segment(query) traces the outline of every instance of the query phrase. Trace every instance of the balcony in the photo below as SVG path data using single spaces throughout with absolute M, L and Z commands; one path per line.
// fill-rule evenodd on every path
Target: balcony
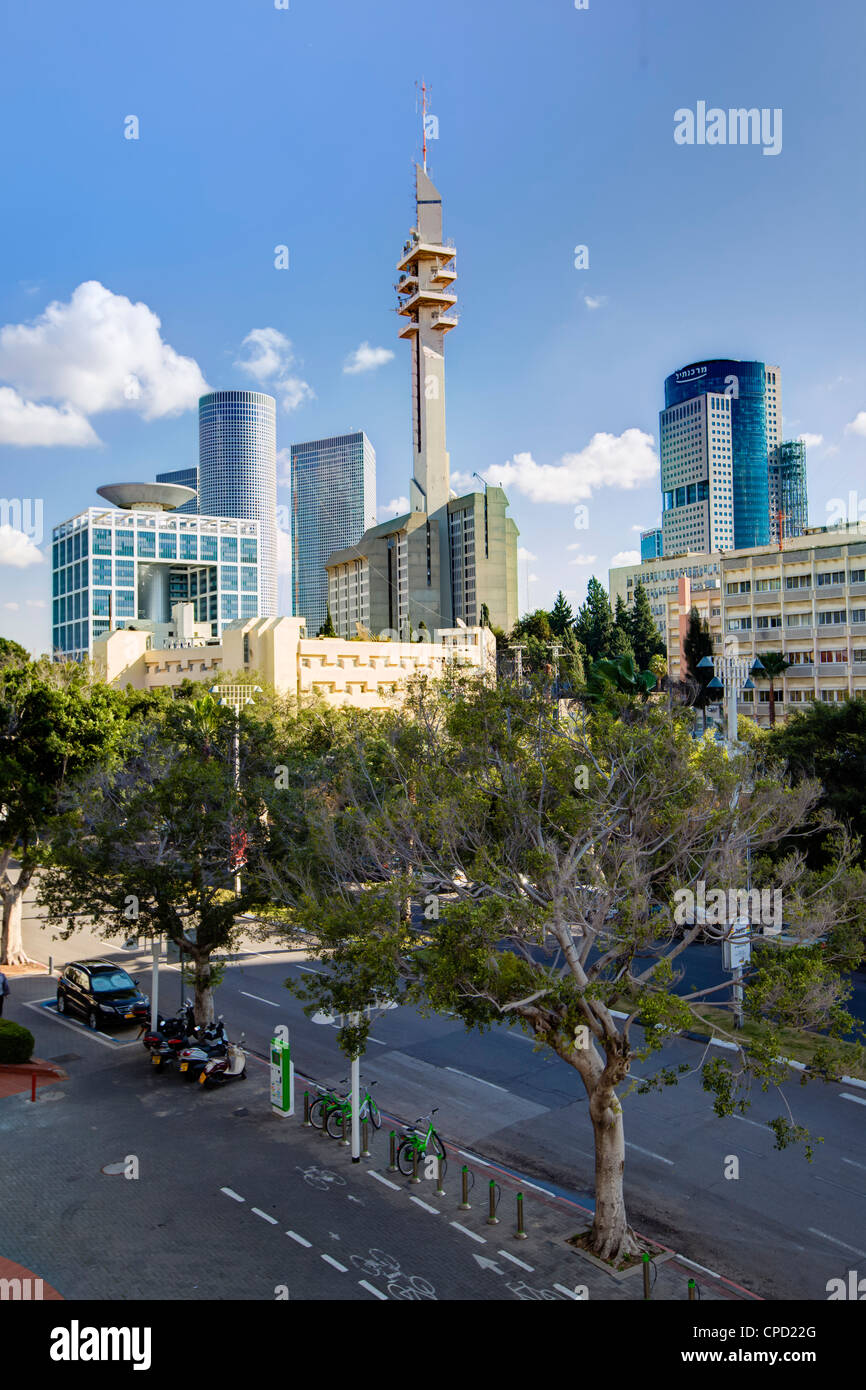
M 447 284 L 451 284 L 457 277 L 457 271 L 452 259 L 452 265 L 440 265 L 431 274 L 431 282 L 435 283 L 438 282 Z
M 447 309 L 456 303 L 458 296 L 448 291 L 419 287 L 410 297 L 401 304 L 398 310 L 399 314 L 414 314 L 419 308 L 432 306 Z
M 752 601 L 752 595 L 748 593 L 739 593 L 737 594 L 725 594 L 724 601 L 726 606 L 737 606 L 750 605 Z
M 438 331 L 446 332 L 457 326 L 459 320 L 459 316 L 449 311 L 441 311 L 433 314 L 431 321 L 431 327 Z
M 404 271 L 420 259 L 429 260 L 452 260 L 456 254 L 456 248 L 445 244 L 435 244 L 413 241 L 398 263 L 396 268 L 400 271 Z
M 419 324 L 417 319 L 412 319 L 404 325 L 397 331 L 400 338 L 409 338 L 419 331 Z
M 417 286 L 417 275 L 413 273 L 407 273 L 400 278 L 395 287 L 398 295 L 406 295 L 413 291 Z

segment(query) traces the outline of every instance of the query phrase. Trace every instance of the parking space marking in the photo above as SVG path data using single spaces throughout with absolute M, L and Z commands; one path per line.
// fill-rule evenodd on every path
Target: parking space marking
M 433 1214 L 440 1214 L 438 1209 L 435 1208 L 416 1196 L 410 1196 L 410 1200 L 420 1206 L 427 1211 Z
M 486 1243 L 486 1239 L 469 1230 L 456 1221 L 453 1221 L 449 1223 L 456 1229 L 460 1231 L 465 1235 L 479 1243 Z
M 507 1088 L 465 1072 L 451 1066 L 447 1066 L 445 1070 L 472 1080 L 503 1092 L 508 1093 Z
M 277 1220 L 257 1207 L 254 1207 L 250 1210 L 255 1214 L 271 1224 L 276 1225 L 278 1224 Z
M 44 1013 L 50 1013 L 56 1022 L 105 1045 L 114 1048 L 136 1045 L 140 1041 L 137 1037 L 127 1042 L 121 1042 L 116 1038 L 97 1030 L 90 1030 L 84 1023 L 68 1019 L 57 1013 L 55 1000 L 49 999 L 38 1001 L 24 1001 L 26 1007 L 40 1010 Z
M 390 1188 L 397 1191 L 401 1190 L 399 1185 L 386 1178 L 382 1175 L 371 1169 L 367 1169 L 368 1175 Z
M 342 1264 L 328 1254 L 325 1253 L 321 1255 L 322 1259 L 340 1272 L 347 1272 L 347 1267 Z
M 312 1248 L 311 1243 L 295 1232 L 291 1230 L 288 1230 L 284 1233 L 305 1248 Z
M 387 1296 L 371 1284 L 366 1280 L 363 1279 L 358 1281 L 359 1285 L 363 1287 L 379 1299 L 384 1301 L 388 1301 Z
M 529 1272 L 534 1272 L 534 1268 L 521 1260 L 506 1250 L 500 1250 L 499 1253 L 501 1257 L 505 1258 L 516 1265 Z
M 866 1251 L 861 1250 L 851 1246 L 833 1237 L 814 1228 L 808 1228 L 810 1232 L 863 1258 L 866 1258 Z
M 222 1187 L 220 1191 L 234 1200 L 241 1203 L 245 1202 L 244 1198 L 228 1187 Z

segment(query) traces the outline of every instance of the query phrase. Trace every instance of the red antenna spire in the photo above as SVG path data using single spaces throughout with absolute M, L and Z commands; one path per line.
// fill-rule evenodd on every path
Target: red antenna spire
M 427 93 L 426 84 L 422 78 L 422 127 L 423 133 L 422 144 L 423 166 L 425 174 L 427 170 L 427 128 L 426 123 L 427 101 Z

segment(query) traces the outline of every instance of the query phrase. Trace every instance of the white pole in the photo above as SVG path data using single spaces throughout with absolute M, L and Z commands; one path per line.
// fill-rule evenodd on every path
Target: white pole
M 240 783 L 239 744 L 239 706 L 235 711 L 236 718 L 233 733 L 233 743 L 232 748 L 234 781 L 235 789 L 239 791 Z M 241 877 L 239 869 L 235 876 L 234 885 L 236 897 L 241 895 Z
M 728 710 L 727 729 L 729 743 L 732 747 L 737 741 L 737 715 L 738 689 L 738 674 L 733 663 L 731 663 L 725 673 L 724 679 L 727 687 Z
M 360 1162 L 360 1054 L 356 1054 L 351 1060 L 351 1155 L 353 1164 Z M 353 1026 L 357 1026 L 360 1021 L 360 1014 L 352 1014 L 351 1019 Z
M 155 935 L 152 941 L 152 982 L 151 1005 L 151 1030 L 156 1031 L 158 1024 L 158 977 L 160 940 L 159 936 Z

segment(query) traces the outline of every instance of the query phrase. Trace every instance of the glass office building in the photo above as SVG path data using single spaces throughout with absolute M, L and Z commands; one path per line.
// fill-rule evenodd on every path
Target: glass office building
M 325 622 L 328 606 L 328 575 L 324 564 L 333 553 L 357 544 L 367 529 L 376 526 L 376 457 L 374 448 L 363 431 L 291 445 L 293 616 L 305 618 L 308 635 L 314 636 Z
M 189 487 L 198 493 L 198 467 L 190 466 L 182 469 L 157 474 L 155 480 L 160 483 L 174 484 Z M 193 498 L 176 509 L 178 511 L 185 514 L 195 513 L 199 510 L 197 498 Z
M 806 445 L 802 440 L 781 442 L 771 453 L 770 466 L 770 508 L 771 542 L 777 543 L 781 540 L 796 538 L 803 535 L 808 524 L 808 508 L 806 466 Z
M 715 359 L 692 364 L 668 376 L 665 381 L 665 411 L 700 397 L 711 395 L 722 399 L 726 426 L 723 445 L 731 450 L 731 476 L 732 545 L 724 548 L 745 548 L 766 545 L 770 540 L 769 447 L 767 419 L 766 368 L 764 362 Z M 708 426 L 711 449 L 714 429 L 711 419 Z M 708 476 L 704 481 L 708 488 L 711 481 Z M 727 433 L 728 408 L 730 427 Z M 724 485 L 719 477 L 718 489 Z
M 662 528 L 652 528 L 640 533 L 640 552 L 641 562 L 650 560 L 663 556 L 663 544 L 662 540 L 663 534 Z
M 160 624 L 170 622 L 174 603 L 193 603 L 196 623 L 209 623 L 212 637 L 219 637 L 225 624 L 259 615 L 259 535 L 258 522 L 161 511 L 93 507 L 53 529 L 52 556 L 53 584 L 53 651 L 56 660 L 79 660 L 93 654 L 93 642 L 110 629 L 129 626 L 143 620 Z
M 276 616 L 278 611 L 277 590 L 276 448 L 275 401 L 272 396 L 259 392 L 242 390 L 222 390 L 203 395 L 199 402 L 198 510 L 209 516 L 254 520 L 259 524 L 260 548 L 260 617 Z

